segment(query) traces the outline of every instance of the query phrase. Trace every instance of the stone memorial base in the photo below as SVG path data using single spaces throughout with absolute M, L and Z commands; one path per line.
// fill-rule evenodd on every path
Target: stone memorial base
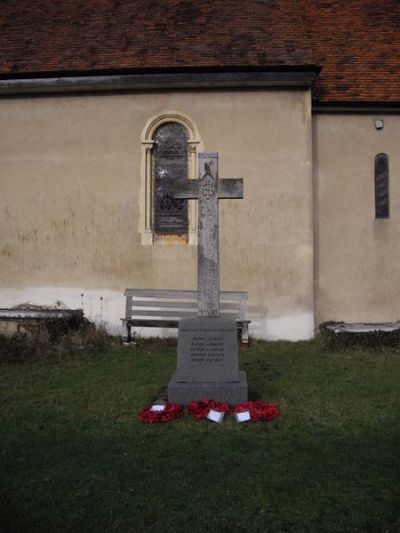
M 197 317 L 180 321 L 178 335 L 178 348 L 177 369 L 168 387 L 168 403 L 181 403 L 186 405 L 192 401 L 210 399 L 227 403 L 233 405 L 247 400 L 248 394 L 247 378 L 245 372 L 239 371 L 238 358 L 238 349 L 236 321 L 210 317 Z
M 246 372 L 239 371 L 239 382 L 179 382 L 175 380 L 175 375 L 171 380 L 168 387 L 168 403 L 180 403 L 187 406 L 191 401 L 196 401 L 208 399 L 212 399 L 216 401 L 225 402 L 232 406 L 248 400 L 248 386 Z

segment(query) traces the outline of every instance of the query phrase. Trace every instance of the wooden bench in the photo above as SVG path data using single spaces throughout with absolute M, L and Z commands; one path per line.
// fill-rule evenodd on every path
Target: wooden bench
M 121 319 L 127 328 L 127 341 L 130 342 L 132 338 L 131 331 L 132 327 L 178 328 L 179 319 L 197 316 L 197 291 L 185 290 L 163 290 L 141 289 L 126 289 L 124 294 L 126 298 L 126 309 L 125 318 Z M 248 296 L 247 292 L 232 292 L 220 291 L 220 317 L 236 319 L 241 344 L 247 346 L 249 342 L 248 326 L 251 321 L 246 319 L 246 307 Z

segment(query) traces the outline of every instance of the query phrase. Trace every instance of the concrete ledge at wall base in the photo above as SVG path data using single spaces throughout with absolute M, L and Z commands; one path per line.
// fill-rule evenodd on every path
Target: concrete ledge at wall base
M 400 349 L 400 321 L 395 322 L 373 323 L 356 323 L 334 322 L 326 322 L 319 325 L 319 330 L 321 338 L 328 347 L 332 349 L 336 349 L 352 347 L 358 345 L 366 348 L 379 349 L 385 347 Z
M 19 306 L 17 309 L 0 309 L 0 334 L 3 335 L 11 336 L 17 333 L 22 333 L 33 334 L 39 331 L 44 327 L 49 328 L 49 324 L 53 324 L 52 329 L 55 323 L 61 333 L 70 329 L 77 329 L 84 319 L 83 311 L 79 309 L 42 309 L 24 308 Z
M 400 330 L 400 322 L 395 322 L 391 323 L 336 323 L 326 324 L 326 327 L 334 333 L 342 333 L 346 332 L 351 333 L 360 333 L 383 332 L 391 332 L 395 331 Z
M 77 314 L 84 316 L 82 309 L 37 309 L 18 307 L 19 308 L 5 309 L 0 309 L 0 320 L 34 320 L 57 319 L 67 319 Z

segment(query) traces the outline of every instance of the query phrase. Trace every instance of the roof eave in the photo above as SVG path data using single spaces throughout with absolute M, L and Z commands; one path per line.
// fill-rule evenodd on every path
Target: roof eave
M 0 80 L 0 96 L 14 95 L 56 93 L 111 91 L 122 91 L 162 89 L 221 88 L 259 87 L 312 87 L 317 77 L 315 69 L 310 68 L 310 70 L 303 70 L 255 72 L 199 72 L 149 73 L 110 75 L 86 75 L 28 78 L 12 78 Z
M 362 113 L 400 113 L 400 101 L 392 101 L 388 100 L 384 101 L 364 100 L 342 101 L 325 101 L 321 102 L 315 101 L 313 103 L 313 112 L 323 114 L 329 114 Z

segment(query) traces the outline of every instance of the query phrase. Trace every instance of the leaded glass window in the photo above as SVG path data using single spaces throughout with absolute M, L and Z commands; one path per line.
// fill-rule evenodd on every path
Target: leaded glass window
M 173 198 L 172 184 L 175 179 L 188 179 L 188 136 L 185 128 L 180 124 L 169 122 L 158 127 L 154 135 L 153 167 L 154 177 L 153 232 L 161 234 L 177 234 L 188 233 L 188 213 L 187 200 Z
M 375 156 L 375 218 L 389 218 L 389 171 L 388 156 L 384 153 L 380 153 Z

